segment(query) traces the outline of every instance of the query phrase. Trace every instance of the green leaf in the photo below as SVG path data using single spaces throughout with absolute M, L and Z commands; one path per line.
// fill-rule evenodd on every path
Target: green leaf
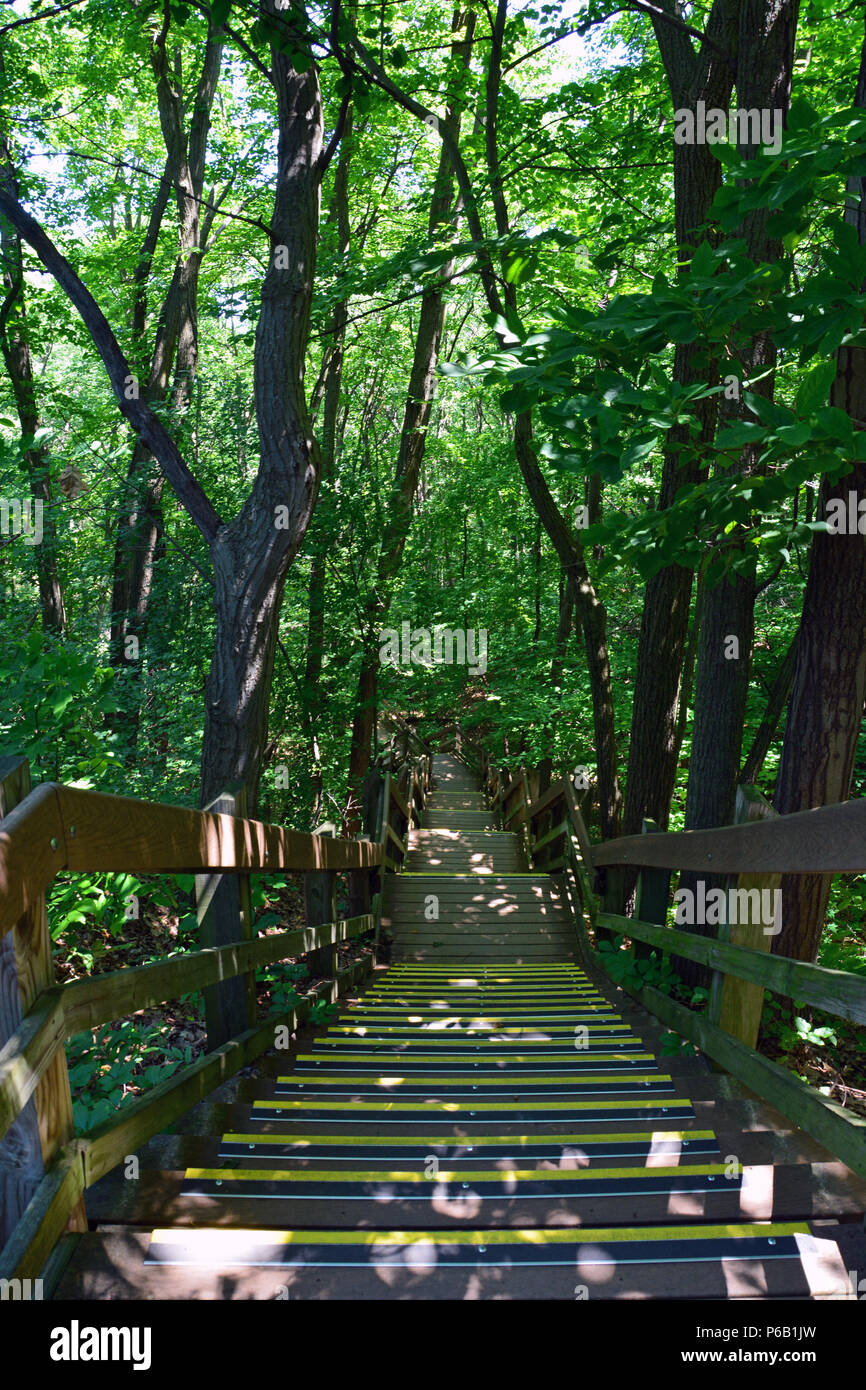
M 836 365 L 834 360 L 827 360 L 816 364 L 809 369 L 799 387 L 795 397 L 795 405 L 797 413 L 802 416 L 808 415 L 827 404 L 830 387 L 836 375 Z

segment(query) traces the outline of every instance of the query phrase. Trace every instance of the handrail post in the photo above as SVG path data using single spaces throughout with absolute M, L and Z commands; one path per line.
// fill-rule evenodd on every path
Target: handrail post
M 61 1150 L 74 1135 L 73 1109 L 65 1051 L 61 1046 L 37 1085 L 36 1090 L 0 1142 L 0 1250 L 4 1245 L 47 1171 L 57 1161 Z M 52 947 L 44 895 L 38 897 L 16 924 L 0 941 L 0 1048 L 7 1042 L 42 991 L 55 986 Z M 25 799 L 32 789 L 30 765 L 25 757 L 0 756 L 0 821 Z M 83 1196 L 73 1208 L 68 1229 L 81 1232 L 87 1229 Z
M 664 926 L 667 920 L 667 913 L 670 890 L 671 871 L 666 869 L 644 867 L 639 872 L 637 884 L 634 917 L 639 920 Z M 633 949 L 636 958 L 648 958 L 652 952 L 652 946 L 638 940 L 634 940 Z M 660 828 L 653 819 L 643 818 L 641 827 L 642 833 L 659 833 Z
M 336 873 L 331 870 L 316 870 L 304 872 L 304 885 L 305 919 L 307 927 L 317 927 L 337 920 Z M 306 959 L 310 973 L 329 978 L 336 974 L 336 943 L 328 943 L 308 953 Z M 319 828 L 318 833 L 335 837 L 335 827 L 330 824 Z
M 252 940 L 253 935 L 250 879 L 248 874 L 203 873 L 195 876 L 199 937 L 202 947 L 211 947 Z M 255 972 L 251 971 L 203 989 L 204 1008 L 208 1050 L 216 1049 L 255 1025 L 257 1010 Z M 233 784 L 204 809 L 243 818 L 247 809 L 246 788 L 240 784 Z
M 763 986 L 714 971 L 710 994 L 709 1017 L 726 1032 L 752 1048 L 756 1047 L 764 1001 Z M 757 915 L 753 914 L 749 900 L 748 921 L 731 923 L 726 920 L 719 928 L 719 939 L 737 945 L 768 952 L 771 948 L 772 933 L 765 930 L 760 905 L 763 900 L 763 891 L 773 892 L 780 887 L 782 874 L 752 874 L 729 877 L 726 885 L 748 892 L 756 890 L 761 894 Z M 737 790 L 734 824 L 775 818 L 778 814 L 756 787 L 740 785 Z M 731 900 L 726 892 L 726 903 Z

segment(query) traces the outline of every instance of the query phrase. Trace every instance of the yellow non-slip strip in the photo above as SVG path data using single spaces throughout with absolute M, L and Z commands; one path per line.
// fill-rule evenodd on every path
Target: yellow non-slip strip
M 483 1113 L 507 1111 L 535 1111 L 548 1112 L 582 1110 L 613 1110 L 658 1108 L 675 1109 L 690 1106 L 691 1102 L 684 1098 L 648 1093 L 639 1098 L 570 1100 L 485 1101 L 468 1098 L 454 1101 L 431 1100 L 421 1096 L 412 1101 L 394 1101 L 381 1098 L 361 1100 L 348 1096 L 341 1100 L 291 1099 L 257 1100 L 253 1102 L 253 1109 L 275 1111 L 302 1110 L 338 1111 L 369 1111 L 374 1117 L 388 1114 L 422 1110 L 428 1113 L 442 1112 L 453 1113 L 470 1110 Z
M 551 981 L 534 984 L 527 982 L 510 985 L 456 985 L 412 983 L 408 982 L 377 986 L 364 993 L 363 999 L 417 997 L 437 999 L 454 997 L 467 998 L 492 996 L 499 997 L 522 997 L 532 1000 L 541 1000 L 590 994 L 602 997 L 600 990 L 588 982 Z
M 578 1045 L 571 1040 L 578 1035 L 579 1027 L 556 1030 L 561 1036 L 550 1036 L 553 1030 L 531 1028 L 518 1032 L 511 1031 L 506 1035 L 501 1032 L 483 1033 L 477 1036 L 450 1029 L 436 1034 L 417 1032 L 395 1037 L 389 1032 L 371 1034 L 363 1033 L 352 1036 L 357 1030 L 340 1030 L 340 1036 L 328 1035 L 314 1039 L 314 1046 L 326 1048 L 328 1056 L 340 1048 L 357 1046 L 364 1049 L 397 1048 L 421 1052 L 429 1048 L 454 1047 L 461 1051 L 462 1056 L 471 1056 L 476 1051 L 483 1054 L 503 1045 L 508 1053 L 521 1043 L 531 1043 L 540 1048 L 546 1047 L 574 1049 Z M 580 1029 L 582 1041 L 579 1050 L 588 1042 L 594 1049 L 618 1049 L 641 1041 L 632 1033 L 603 1037 L 584 1036 Z
M 483 1062 L 476 1061 L 475 1053 L 437 1054 L 429 1059 L 431 1063 L 460 1063 L 473 1065 L 473 1071 L 467 1075 L 483 1075 L 481 1068 L 500 1062 L 507 1064 L 519 1064 L 542 1061 L 547 1057 L 569 1058 L 573 1063 L 577 1052 L 585 1053 L 588 1058 L 594 1062 L 618 1061 L 623 1060 L 652 1063 L 655 1059 L 654 1054 L 646 1052 L 620 1053 L 604 1051 L 594 1053 L 587 1049 L 570 1048 L 558 1053 L 543 1052 L 532 1054 L 483 1054 Z M 333 1051 L 324 1056 L 313 1054 L 299 1054 L 295 1061 L 339 1064 L 381 1060 L 368 1054 Z M 390 1053 L 386 1059 L 399 1066 L 401 1053 Z M 404 1060 L 412 1060 L 407 1053 L 402 1053 Z
M 575 965 L 569 963 L 560 965 L 519 966 L 503 964 L 485 968 L 450 964 L 425 969 L 405 966 L 390 966 L 383 977 L 386 982 L 395 979 L 437 980 L 441 978 L 510 980 L 531 979 L 538 976 L 555 979 L 566 978 L 588 978 L 585 972 Z
M 401 997 L 446 998 L 453 996 L 465 998 L 492 996 L 501 997 L 523 997 L 533 1000 L 591 994 L 599 996 L 602 992 L 588 982 L 553 981 L 536 983 L 522 982 L 506 985 L 455 985 L 414 983 L 408 982 L 377 986 L 362 995 L 366 999 Z
M 235 1229 L 216 1228 L 156 1229 L 151 1234 L 151 1242 L 160 1245 L 174 1245 L 189 1248 L 200 1246 L 208 1253 L 218 1245 L 226 1248 L 243 1247 L 326 1245 L 392 1246 L 424 1244 L 440 1245 L 526 1245 L 531 1246 L 583 1244 L 713 1240 L 807 1236 L 811 1233 L 806 1221 L 780 1223 L 596 1228 L 585 1227 L 537 1229 L 370 1231 Z
M 584 1014 L 590 1017 L 600 1014 L 621 1017 L 610 1005 L 578 1001 L 558 1004 L 539 1002 L 536 1006 L 511 1004 L 499 1005 L 492 1001 L 492 1008 L 486 1009 L 482 1006 L 472 1008 L 469 1000 L 470 1008 L 461 1010 L 459 1002 L 436 1009 L 416 1005 L 380 1004 L 368 1005 L 364 1003 L 353 1006 L 352 1012 L 340 1015 L 340 1019 L 350 1022 L 369 1017 L 377 1019 L 385 1015 L 397 1015 L 409 1022 L 420 1022 L 449 1019 L 456 1021 L 471 1018 L 484 1020 L 514 1017 L 547 1018 L 551 1021 L 567 1022 L 571 1018 L 578 1020 Z
M 567 999 L 591 997 L 598 999 L 606 998 L 601 991 L 584 984 L 551 984 L 547 986 L 529 986 L 525 984 L 510 984 L 506 986 L 492 986 L 487 991 L 478 986 L 443 988 L 407 984 L 400 986 L 372 990 L 364 995 L 364 999 L 448 999 L 452 998 L 463 999 L 529 999 L 533 1002 L 548 999 Z
M 334 1086 L 379 1086 L 384 1087 L 406 1085 L 465 1088 L 476 1084 L 474 1076 L 442 1076 L 431 1074 L 384 1073 L 380 1075 L 348 1072 L 344 1075 L 329 1073 L 323 1075 L 307 1073 L 299 1075 L 277 1077 L 278 1084 L 298 1085 L 315 1089 Z M 618 1083 L 632 1085 L 655 1082 L 669 1082 L 671 1077 L 660 1073 L 627 1073 L 567 1074 L 543 1074 L 523 1073 L 513 1076 L 489 1076 L 477 1072 L 478 1084 L 486 1088 L 499 1087 L 512 1090 L 553 1085 L 596 1085 L 602 1083 Z
M 474 1150 L 485 1147 L 518 1148 L 522 1146 L 583 1146 L 602 1143 L 631 1144 L 645 1144 L 650 1147 L 655 1143 L 687 1143 L 693 1140 L 713 1141 L 716 1137 L 713 1131 L 665 1131 L 653 1129 L 626 1133 L 612 1131 L 571 1134 L 520 1136 L 497 1135 L 473 1137 L 470 1147 Z M 405 1146 L 421 1148 L 434 1146 L 467 1147 L 467 1140 L 448 1139 L 441 1135 L 409 1136 L 375 1135 L 243 1134 L 227 1133 L 222 1136 L 222 1143 L 289 1145 L 308 1145 L 367 1148 Z
M 406 1041 L 448 1045 L 456 1041 L 471 1041 L 476 1045 L 493 1045 L 498 1036 L 532 1041 L 534 1035 L 575 1034 L 575 1026 L 564 1023 L 499 1027 L 488 1025 L 481 1027 L 430 1029 L 425 1025 L 419 1026 L 372 1023 L 368 1025 L 332 1025 L 327 1034 L 313 1039 L 316 1046 L 354 1035 L 354 1041 L 374 1044 L 394 1034 Z M 637 1037 L 626 1024 L 589 1023 L 576 1025 L 590 1033 L 614 1033 L 613 1041 L 634 1041 Z M 542 1043 L 546 1038 L 538 1038 Z
M 187 1168 L 184 1180 L 232 1182 L 315 1183 L 379 1183 L 389 1181 L 420 1184 L 432 1187 L 438 1183 L 479 1182 L 501 1183 L 506 1181 L 529 1182 L 572 1183 L 612 1180 L 632 1181 L 636 1179 L 658 1180 L 724 1176 L 726 1172 L 725 1164 L 704 1164 L 694 1166 L 589 1168 L 573 1169 L 524 1169 L 440 1170 L 432 1177 L 416 1168 L 364 1169 L 342 1171 L 331 1169 L 257 1169 Z
M 534 992 L 521 989 L 513 991 L 469 993 L 461 994 L 430 991 L 426 993 L 408 990 L 378 991 L 364 997 L 364 1003 L 375 1006 L 403 1006 L 407 1008 L 420 1007 L 480 1007 L 500 1004 L 504 1006 L 544 1007 L 583 1006 L 591 1003 L 600 1004 L 607 1003 L 605 996 L 596 990 L 562 990 L 543 992 Z
M 409 978 L 424 980 L 449 979 L 473 979 L 514 980 L 532 978 L 538 976 L 556 978 L 588 978 L 580 968 L 571 964 L 554 965 L 536 966 L 502 965 L 491 967 L 481 967 L 446 965 L 426 968 L 395 965 L 389 967 L 384 977 L 386 981 L 396 978 L 402 979 Z

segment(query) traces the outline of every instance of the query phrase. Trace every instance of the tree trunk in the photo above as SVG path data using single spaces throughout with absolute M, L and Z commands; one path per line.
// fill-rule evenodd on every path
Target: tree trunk
M 20 234 L 5 218 L 0 218 L 0 249 L 4 295 L 0 311 L 0 348 L 11 386 L 23 439 L 33 438 L 41 426 L 34 385 L 30 346 L 26 317 L 25 286 Z M 23 450 L 32 498 L 42 512 L 42 538 L 35 550 L 43 631 L 63 637 L 66 620 L 62 588 L 58 566 L 58 541 L 46 449 L 35 444 Z M 0 135 L 0 183 L 14 198 L 18 196 L 17 182 L 5 133 Z M 0 78 L 4 72 L 0 56 Z
M 866 535 L 818 533 L 814 534 L 797 647 L 797 658 L 775 795 L 775 807 L 782 815 L 846 800 L 848 796 L 866 695 Z M 830 876 L 782 875 L 783 927 L 773 943 L 775 953 L 811 962 L 817 959 L 831 882 Z M 866 416 L 866 348 L 842 346 L 837 353 L 837 373 L 831 392 L 831 404 L 848 411 L 860 429 Z M 866 244 L 866 178 L 852 177 L 848 184 L 849 201 L 845 219 L 856 228 L 861 246 Z M 823 485 L 818 517 L 826 517 L 826 502 L 854 490 L 861 498 L 866 492 L 866 465 L 861 464 L 834 486 Z M 864 39 L 854 105 L 866 110 L 866 43 Z
M 400 446 L 379 554 L 374 590 L 366 606 L 361 663 L 352 725 L 347 795 L 346 830 L 352 834 L 360 828 L 360 789 L 370 764 L 378 693 L 380 631 L 389 611 L 394 578 L 398 573 L 411 523 L 435 391 L 438 360 L 445 319 L 444 287 L 453 272 L 453 260 L 442 265 L 440 283 L 423 291 L 412 364 L 403 417 Z M 454 173 L 448 147 L 442 144 L 427 226 L 431 238 L 454 225 L 459 209 L 459 201 L 455 199 Z M 452 57 L 463 65 L 469 65 L 476 16 L 470 11 L 454 13 L 452 24 Z M 461 101 L 459 95 L 450 101 L 443 124 L 456 142 L 461 123 Z
M 759 776 L 781 716 L 789 698 L 796 668 L 798 639 L 796 635 L 789 645 L 768 693 L 765 712 L 738 778 L 738 783 L 742 785 L 753 785 Z
M 211 800 L 230 782 L 241 781 L 247 786 L 249 806 L 255 810 L 267 733 L 269 700 L 278 630 L 279 609 L 287 572 L 303 540 L 318 493 L 320 460 L 309 417 L 304 389 L 304 371 L 317 246 L 322 155 L 322 114 L 318 75 L 313 65 L 305 74 L 296 73 L 285 54 L 272 43 L 272 75 L 278 106 L 278 143 L 270 261 L 262 286 L 254 356 L 254 392 L 260 451 L 259 469 L 251 494 L 238 516 L 220 529 L 210 545 L 215 574 L 216 630 L 214 656 L 205 691 L 205 727 L 202 757 L 202 805 Z M 275 0 L 268 0 L 268 10 L 275 14 Z
M 678 712 L 693 579 L 692 570 L 673 564 L 653 575 L 646 584 L 632 711 L 623 830 L 626 835 L 639 833 L 645 817 L 667 829 L 681 743 Z M 732 57 L 727 63 L 716 48 L 705 44 L 697 54 L 688 35 L 660 18 L 652 19 L 675 109 L 695 109 L 699 99 L 709 108 L 727 108 L 733 87 L 736 55 L 739 0 L 716 0 L 706 25 L 707 37 Z M 721 181 L 721 166 L 708 145 L 673 145 L 676 242 L 681 273 L 686 271 L 694 250 L 703 238 L 700 231 Z M 685 428 L 674 428 L 667 437 L 658 510 L 669 508 L 680 488 L 705 478 L 701 455 L 714 436 L 716 412 L 712 396 L 695 407 L 700 426 L 694 454 L 685 452 L 690 439 Z M 699 343 L 675 347 L 673 380 L 685 386 L 706 379 L 706 349 Z M 668 0 L 663 7 L 670 15 L 679 15 L 679 8 Z
M 728 572 L 705 592 L 698 650 L 694 716 L 685 821 L 686 829 L 706 829 L 733 823 L 751 668 L 756 588 L 755 552 L 738 530 L 718 548 L 718 555 L 751 556 L 751 562 L 743 572 Z M 780 110 L 785 119 L 789 106 L 799 0 L 743 0 L 740 17 L 739 56 L 736 88 L 740 108 Z M 775 344 L 771 332 L 760 332 L 738 346 L 736 357 L 746 365 L 743 386 L 771 400 L 774 393 Z M 773 263 L 782 253 L 782 245 L 767 235 L 767 212 L 760 210 L 748 215 L 742 230 L 749 254 L 756 263 Z M 744 449 L 736 469 L 742 477 L 764 472 L 755 449 Z M 705 984 L 706 968 L 684 960 L 678 968 L 686 982 Z M 760 146 L 749 142 L 740 129 L 739 152 L 749 160 L 757 156 Z M 727 413 L 741 417 L 751 414 L 742 398 L 727 403 Z M 696 875 L 684 875 L 681 886 L 695 890 Z M 715 928 L 697 925 L 698 934 L 715 934 Z M 705 875 L 708 887 L 722 886 L 721 881 Z
M 325 541 L 319 537 L 312 553 L 308 593 L 308 628 L 302 694 L 302 716 L 309 743 L 311 806 L 311 827 L 319 824 L 323 790 L 323 778 L 319 732 L 321 708 L 320 686 L 325 642 Z M 331 324 L 331 346 L 323 368 L 321 385 L 322 423 L 320 438 L 322 481 L 327 482 L 334 472 L 337 452 L 337 425 L 341 394 L 348 307 L 346 300 L 340 299 L 335 306 Z M 335 174 L 331 204 L 327 221 L 334 224 L 339 256 L 346 259 L 351 248 L 348 181 L 351 155 L 353 119 L 351 109 L 347 116 Z
M 211 111 L 221 66 L 222 42 L 212 35 L 208 38 L 194 98 L 189 133 L 185 130 L 183 96 L 168 61 L 163 32 L 154 45 L 152 56 L 161 126 L 166 149 L 166 167 L 136 272 L 133 322 L 140 340 L 146 329 L 146 279 L 141 269 L 152 261 L 167 189 L 172 187 L 177 202 L 179 250 L 173 276 L 160 313 L 144 396 L 152 407 L 167 400 L 174 371 L 173 412 L 176 420 L 184 413 L 190 401 L 197 368 L 197 304 L 199 275 L 208 221 L 202 217 L 205 159 Z M 112 721 L 126 744 L 128 761 L 132 761 L 137 743 L 141 701 L 141 682 L 155 564 L 163 527 L 162 502 L 163 477 L 148 447 L 137 439 L 131 455 L 116 532 L 113 577 L 110 661 L 118 671 L 127 671 L 129 679 L 122 707 Z

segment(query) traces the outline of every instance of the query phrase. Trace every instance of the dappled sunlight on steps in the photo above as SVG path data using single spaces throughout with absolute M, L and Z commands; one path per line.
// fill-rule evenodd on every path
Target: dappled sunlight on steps
M 200 1123 L 146 1147 L 139 1181 L 127 1184 L 113 1173 L 89 1193 L 89 1214 L 104 1227 L 80 1242 L 58 1294 L 63 1298 L 306 1299 L 460 1298 L 850 1298 L 851 1229 L 835 1219 L 856 1213 L 861 1196 L 843 1166 L 825 1163 L 823 1151 L 775 1130 L 776 1119 L 695 1058 L 658 1060 L 658 1026 L 628 1003 L 616 1003 L 574 963 L 575 932 L 550 878 L 527 869 L 517 836 L 442 828 L 413 831 L 410 873 L 393 876 L 383 924 L 392 936 L 396 961 L 360 996 L 347 1000 L 326 1031 L 264 1061 L 262 1079 L 238 1083 L 229 1100 L 200 1106 Z M 476 779 L 453 759 L 436 757 L 433 811 L 439 817 L 450 795 L 470 814 Z M 514 872 L 488 867 L 503 852 Z M 432 867 L 448 854 L 451 873 Z M 427 919 L 432 894 L 439 916 Z

